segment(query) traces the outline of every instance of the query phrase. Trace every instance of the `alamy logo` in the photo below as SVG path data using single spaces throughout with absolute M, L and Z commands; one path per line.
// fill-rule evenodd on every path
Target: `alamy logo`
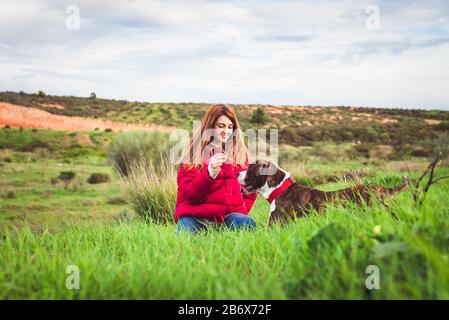
M 380 270 L 378 266 L 374 265 L 370 265 L 366 267 L 365 273 L 370 275 L 366 278 L 365 285 L 365 286 L 368 290 L 379 289 L 380 289 Z
M 66 278 L 65 284 L 67 289 L 72 290 L 79 290 L 80 288 L 80 273 L 79 268 L 75 265 L 70 265 L 66 267 L 66 269 L 65 273 L 70 275 Z
M 80 11 L 78 6 L 74 5 L 68 5 L 65 10 L 65 14 L 68 15 L 65 20 L 65 25 L 67 29 L 71 30 L 76 29 L 74 30 L 79 30 L 80 28 Z
M 368 14 L 368 16 L 366 19 L 366 28 L 370 30 L 379 30 L 380 28 L 380 10 L 378 6 L 374 5 L 368 5 L 366 9 L 366 14 Z

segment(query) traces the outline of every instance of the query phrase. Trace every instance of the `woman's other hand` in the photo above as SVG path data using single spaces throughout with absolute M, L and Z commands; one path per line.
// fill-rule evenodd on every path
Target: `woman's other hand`
M 225 162 L 227 158 L 226 154 L 222 153 L 217 153 L 210 158 L 208 166 L 208 171 L 211 178 L 215 179 L 219 173 L 221 169 L 221 165 Z

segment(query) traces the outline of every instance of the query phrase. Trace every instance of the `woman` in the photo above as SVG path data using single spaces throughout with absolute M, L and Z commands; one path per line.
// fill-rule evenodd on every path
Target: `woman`
M 219 104 L 211 107 L 204 116 L 200 126 L 193 135 L 180 160 L 177 182 L 178 182 L 178 190 L 174 220 L 178 223 L 177 232 L 184 230 L 195 233 L 206 228 L 211 225 L 223 224 L 231 229 L 255 229 L 256 223 L 248 214 L 256 198 L 257 194 L 243 195 L 240 191 L 240 186 L 237 180 L 237 173 L 246 169 L 248 165 L 248 150 L 245 145 L 239 123 L 235 114 L 231 107 L 227 105 Z

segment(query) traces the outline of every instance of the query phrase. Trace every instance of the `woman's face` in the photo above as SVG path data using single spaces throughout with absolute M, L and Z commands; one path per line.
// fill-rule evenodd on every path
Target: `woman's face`
M 225 115 L 221 115 L 217 120 L 214 127 L 215 138 L 221 143 L 225 143 L 232 134 L 234 127 L 233 129 L 233 124 L 231 120 L 226 116 Z

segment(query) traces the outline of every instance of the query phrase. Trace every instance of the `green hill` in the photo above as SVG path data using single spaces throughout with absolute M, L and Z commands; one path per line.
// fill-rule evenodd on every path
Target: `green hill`
M 449 128 L 449 111 L 369 108 L 339 106 L 333 107 L 303 106 L 250 105 L 233 105 L 243 129 L 275 128 L 279 130 L 280 143 L 296 146 L 311 146 L 318 142 L 326 141 L 338 144 L 351 143 L 357 146 L 359 153 L 367 155 L 369 150 L 378 145 L 394 147 L 393 157 L 400 158 L 407 156 L 426 156 L 440 149 L 442 145 L 448 144 Z M 0 92 L 0 101 L 44 110 L 53 114 L 103 119 L 128 123 L 172 126 L 191 130 L 193 121 L 201 119 L 210 104 L 200 103 L 162 103 L 104 99 L 96 97 L 51 96 L 43 93 L 33 94 L 10 92 Z

